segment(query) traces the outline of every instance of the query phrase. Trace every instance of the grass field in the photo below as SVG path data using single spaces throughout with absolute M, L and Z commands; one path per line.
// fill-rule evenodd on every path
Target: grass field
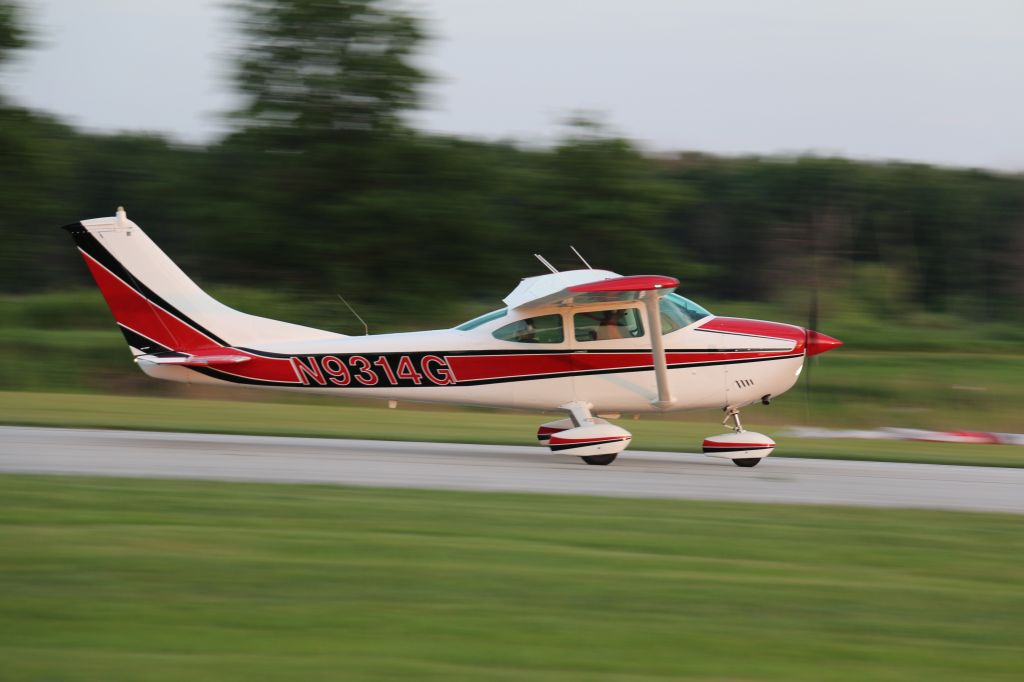
M 388 409 L 378 402 L 370 406 L 354 406 L 331 398 L 288 404 L 278 403 L 13 392 L 0 392 L 0 424 L 154 430 L 270 435 L 526 445 L 535 445 L 536 426 L 556 416 L 479 410 L 452 411 L 419 407 Z M 775 437 L 779 445 L 774 456 L 782 456 L 1022 467 L 1024 463 L 1024 448 L 1016 446 L 943 444 L 887 441 L 797 439 L 784 436 L 771 427 L 760 429 Z M 702 437 L 723 431 L 718 413 L 703 413 L 704 422 L 692 422 L 660 417 L 620 421 L 635 436 L 630 449 L 687 452 L 699 452 Z
M 0 677 L 4 680 L 118 681 L 482 679 L 505 680 L 919 680 L 1018 680 L 1024 678 L 1024 592 L 1020 569 L 1024 546 L 1020 518 L 1004 515 L 292 486 L 14 476 L 0 476 Z

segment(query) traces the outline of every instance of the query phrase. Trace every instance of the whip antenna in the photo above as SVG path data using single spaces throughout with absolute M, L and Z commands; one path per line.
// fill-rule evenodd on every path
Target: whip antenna
M 574 246 L 570 245 L 570 248 L 575 254 L 583 263 L 587 268 L 592 270 L 592 267 L 585 259 L 581 254 Z
M 345 299 L 338 293 L 337 296 L 345 305 L 359 321 L 364 327 L 365 335 L 369 335 L 367 323 L 363 319 Z
M 534 254 L 537 259 L 544 265 L 554 274 L 558 274 L 558 270 L 547 261 L 544 257 L 539 254 Z

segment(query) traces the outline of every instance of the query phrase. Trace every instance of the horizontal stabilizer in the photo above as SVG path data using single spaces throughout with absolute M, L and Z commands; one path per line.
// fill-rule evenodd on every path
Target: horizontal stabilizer
M 239 354 L 217 352 L 208 354 L 200 353 L 189 354 L 185 353 L 166 353 L 142 355 L 136 358 L 136 362 L 143 362 L 160 365 L 197 366 L 211 366 L 239 364 L 251 360 L 250 356 Z

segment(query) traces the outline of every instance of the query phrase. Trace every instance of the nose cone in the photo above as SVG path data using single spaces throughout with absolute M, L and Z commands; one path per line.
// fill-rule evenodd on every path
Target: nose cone
M 820 354 L 843 345 L 843 342 L 829 336 L 813 330 L 807 330 L 806 345 L 806 354 L 808 357 Z

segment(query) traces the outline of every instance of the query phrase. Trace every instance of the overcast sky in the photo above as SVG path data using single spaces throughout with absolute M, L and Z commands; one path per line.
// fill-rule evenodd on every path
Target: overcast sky
M 509 138 L 532 144 L 552 142 L 564 117 L 577 110 L 599 111 L 611 128 L 654 151 L 691 150 L 724 153 L 816 153 L 1024 170 L 1024 0 L 403 0 L 402 4 L 421 16 L 431 39 L 419 61 L 437 80 L 427 91 L 427 109 L 413 118 L 421 128 L 487 138 Z M 23 104 L 57 113 L 75 124 L 101 130 L 156 130 L 190 142 L 211 141 L 225 130 L 218 114 L 232 105 L 228 57 L 232 48 L 231 15 L 220 0 L 34 0 L 27 2 L 39 45 L 3 74 L 3 88 Z

